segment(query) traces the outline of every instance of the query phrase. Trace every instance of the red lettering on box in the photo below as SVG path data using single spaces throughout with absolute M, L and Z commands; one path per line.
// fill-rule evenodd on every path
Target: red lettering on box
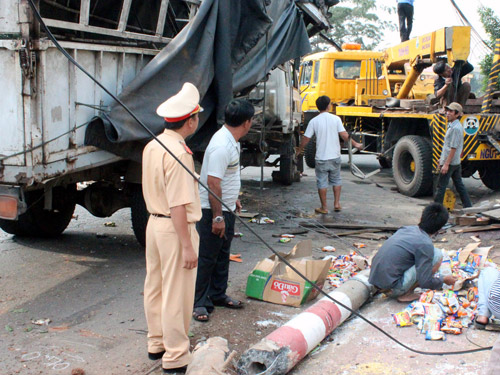
M 281 293 L 281 292 L 285 291 L 289 293 L 289 295 L 301 296 L 300 295 L 300 284 L 293 283 L 281 280 L 274 280 L 271 286 L 271 290 L 273 290 Z

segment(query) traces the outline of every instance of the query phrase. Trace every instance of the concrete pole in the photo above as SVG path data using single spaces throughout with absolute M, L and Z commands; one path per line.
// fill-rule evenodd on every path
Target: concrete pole
M 287 373 L 328 335 L 351 315 L 349 311 L 341 307 L 326 297 L 322 299 L 273 332 L 244 352 L 237 364 L 237 370 L 239 375 L 256 375 L 262 373 L 269 375 L 282 375 Z M 374 288 L 368 283 L 369 270 L 364 270 L 333 291 L 329 295 L 352 309 L 357 310 L 369 297 Z

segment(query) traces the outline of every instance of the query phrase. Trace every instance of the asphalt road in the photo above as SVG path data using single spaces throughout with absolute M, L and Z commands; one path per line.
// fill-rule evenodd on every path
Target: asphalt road
M 157 365 L 146 358 L 146 325 L 143 311 L 142 290 L 145 273 L 144 249 L 135 241 L 131 227 L 129 210 L 124 209 L 105 219 L 95 218 L 78 206 L 74 219 L 61 237 L 52 240 L 19 238 L 0 232 L 0 374 L 70 374 L 72 369 L 81 368 L 87 375 L 116 374 L 145 374 Z M 462 357 L 429 357 L 417 356 L 402 349 L 354 318 L 335 331 L 330 340 L 293 370 L 291 374 L 408 374 L 456 372 L 462 375 L 477 373 L 488 357 L 488 353 Z M 218 335 L 225 337 L 239 354 L 302 310 L 248 299 L 244 295 L 246 279 L 258 260 L 271 254 L 244 226 L 238 225 L 236 230 L 243 233 L 243 237 L 234 239 L 232 252 L 241 254 L 243 263 L 231 263 L 229 293 L 245 302 L 245 309 L 238 311 L 217 308 L 208 324 L 193 322 L 191 329 L 193 345 L 207 337 Z M 250 212 L 259 212 L 277 221 L 272 225 L 249 224 L 278 251 L 289 251 L 299 238 L 287 244 L 278 243 L 272 234 L 296 227 L 299 221 L 316 219 L 312 212 L 318 203 L 315 185 L 314 170 L 306 169 L 302 182 L 285 187 L 273 183 L 270 177 L 271 169 L 265 168 L 265 182 L 260 190 L 260 168 L 248 168 L 243 171 L 243 204 Z M 356 223 L 403 225 L 417 223 L 422 208 L 431 198 L 416 199 L 403 196 L 394 191 L 390 171 L 384 170 L 368 182 L 352 177 L 345 165 L 342 172 L 344 183 L 342 199 L 343 212 L 328 214 L 328 220 Z M 405 307 L 393 302 L 376 299 L 362 308 L 362 312 L 389 331 L 416 347 L 431 350 L 448 350 L 473 347 L 468 338 L 480 345 L 493 344 L 495 334 L 474 331 L 451 338 L 445 342 L 427 342 L 413 329 L 397 329 L 391 322 L 391 315 Z M 339 253 L 345 253 L 352 249 L 353 238 L 334 239 L 312 231 L 303 237 L 313 239 L 313 255 L 320 258 L 323 254 L 319 249 L 326 245 L 334 245 Z M 500 198 L 477 181 L 468 178 L 466 185 L 474 201 Z M 356 157 L 359 167 L 367 172 L 379 167 L 373 157 Z M 445 235 L 451 250 L 468 242 L 468 236 Z M 500 236 L 491 233 L 480 235 L 485 244 L 494 244 Z M 382 242 L 366 241 L 366 255 L 376 250 Z M 334 205 L 329 192 L 329 204 Z M 49 324 L 36 325 L 44 321 Z

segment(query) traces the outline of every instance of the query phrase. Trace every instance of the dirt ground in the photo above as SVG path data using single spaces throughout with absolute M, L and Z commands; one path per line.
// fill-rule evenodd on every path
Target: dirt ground
M 146 354 L 146 327 L 142 302 L 142 290 L 145 273 L 144 251 L 136 242 L 131 229 L 129 210 L 121 210 L 109 218 L 98 220 L 79 207 L 68 229 L 57 240 L 17 238 L 0 232 L 0 370 L 0 374 L 70 374 L 72 369 L 81 368 L 87 375 L 108 374 L 161 374 L 157 363 L 149 361 Z M 358 319 L 352 319 L 341 326 L 310 355 L 291 371 L 291 375 L 316 374 L 438 374 L 451 372 L 463 375 L 481 373 L 489 357 L 489 352 L 458 356 L 422 356 L 402 348 Z M 307 168 L 301 182 L 285 187 L 272 183 L 270 176 L 271 170 L 266 168 L 263 189 L 259 187 L 260 169 L 248 168 L 243 171 L 242 203 L 249 212 L 256 212 L 275 220 L 275 224 L 261 225 L 250 223 L 251 227 L 278 251 L 289 251 L 298 240 L 309 238 L 313 241 L 313 256 L 322 257 L 321 247 L 332 244 L 337 250 L 336 254 L 344 254 L 354 249 L 352 243 L 361 241 L 368 246 L 361 251 L 368 256 L 377 250 L 383 242 L 349 237 L 333 238 L 321 233 L 321 218 L 313 214 L 318 201 L 313 170 Z M 298 308 L 276 305 L 246 298 L 245 289 L 247 276 L 259 260 L 270 255 L 269 250 L 242 225 L 237 223 L 237 230 L 244 235 L 233 240 L 232 253 L 241 253 L 242 263 L 231 263 L 229 294 L 246 302 L 243 310 L 217 308 L 207 323 L 193 322 L 191 326 L 191 345 L 209 337 L 222 335 L 239 355 L 252 345 L 305 309 L 309 304 Z M 327 219 L 332 222 L 399 225 L 417 224 L 422 209 L 431 200 L 405 197 L 395 191 L 390 172 L 386 169 L 368 182 L 357 179 L 344 167 L 342 173 L 344 181 L 341 212 L 328 214 Z M 410 347 L 428 351 L 453 351 L 492 345 L 499 334 L 468 329 L 463 335 L 451 336 L 444 342 L 426 342 L 414 327 L 398 328 L 392 323 L 391 314 L 402 310 L 405 305 L 379 297 L 369 302 L 359 311 Z M 435 237 L 439 248 L 457 249 L 472 241 L 469 237 L 475 233 L 453 234 L 449 231 Z M 300 221 L 315 223 L 316 227 L 286 244 L 279 243 L 273 234 L 297 228 Z M 500 198 L 476 180 L 468 179 L 466 185 L 474 202 Z M 478 233 L 483 245 L 498 245 L 500 230 Z M 378 167 L 373 157 L 358 157 L 359 166 L 367 171 Z M 40 319 L 51 319 L 48 325 L 37 325 L 31 322 Z M 497 262 L 499 253 L 495 246 L 489 254 Z M 334 202 L 329 194 L 331 209 Z M 347 230 L 330 230 L 339 233 Z

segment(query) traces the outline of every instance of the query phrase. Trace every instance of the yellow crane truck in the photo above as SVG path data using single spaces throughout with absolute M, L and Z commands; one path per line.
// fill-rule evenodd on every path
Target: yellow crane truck
M 440 59 L 444 59 L 451 67 L 460 67 L 468 59 L 470 47 L 470 27 L 455 26 L 445 28 L 417 37 L 381 52 L 353 50 L 351 45 L 345 51 L 316 53 L 305 57 L 302 62 L 300 80 L 304 126 L 318 113 L 315 103 L 316 98 L 322 95 L 328 95 L 335 104 L 333 111 L 342 118 L 345 126 L 354 136 L 362 139 L 365 153 L 376 153 L 382 167 L 392 167 L 394 178 L 400 193 L 410 196 L 431 195 L 433 186 L 433 173 L 437 172 L 439 158 L 447 125 L 447 121 L 438 103 L 432 104 L 429 94 L 433 94 L 433 85 L 435 76 L 430 67 Z M 468 98 L 461 121 L 464 127 L 464 147 L 462 155 L 462 171 L 464 177 L 472 176 L 477 170 L 483 183 L 492 190 L 500 190 L 500 101 L 493 89 L 499 77 L 500 63 L 500 41 L 496 43 L 494 63 L 487 92 L 483 98 Z M 306 163 L 312 168 L 314 164 L 315 143 L 310 141 L 311 147 L 305 151 Z

